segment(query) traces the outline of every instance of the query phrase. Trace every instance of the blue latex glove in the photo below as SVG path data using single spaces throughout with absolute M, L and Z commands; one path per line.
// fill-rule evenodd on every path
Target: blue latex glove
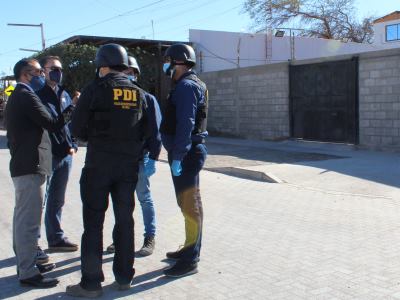
M 173 176 L 180 176 L 182 172 L 182 170 L 181 161 L 179 160 L 173 160 L 171 166 L 171 168 Z
M 155 165 L 156 161 L 152 159 L 147 158 L 147 161 L 145 158 L 144 163 L 144 172 L 147 177 L 149 177 L 153 175 L 156 171 L 156 169 Z

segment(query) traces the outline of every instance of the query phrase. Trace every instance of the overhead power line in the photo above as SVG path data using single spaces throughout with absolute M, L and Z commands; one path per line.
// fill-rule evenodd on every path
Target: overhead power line
M 184 25 L 181 25 L 171 28 L 158 32 L 158 34 L 176 30 L 179 29 L 184 28 L 186 29 L 187 27 L 192 25 L 206 20 L 210 20 L 212 18 L 219 17 L 238 8 L 242 6 L 243 5 L 238 5 L 229 9 L 218 13 L 213 15 L 208 16 L 204 18 L 198 19 Z
M 67 35 L 89 28 L 105 23 L 118 18 L 123 17 L 134 14 L 140 12 L 140 10 L 150 7 L 162 2 L 164 2 L 167 0 L 158 0 L 143 6 L 128 11 L 123 13 L 120 13 L 111 17 L 107 18 L 91 24 L 85 26 L 74 30 L 69 32 L 64 33 L 60 35 L 46 39 L 48 41 L 54 40 L 64 36 Z M 0 53 L 0 56 L 11 53 L 17 51 L 18 51 L 18 47 L 17 49 L 14 49 L 6 51 L 7 52 Z M 37 45 L 37 43 L 33 44 L 32 44 L 25 46 L 24 47 L 24 48 L 28 48 Z

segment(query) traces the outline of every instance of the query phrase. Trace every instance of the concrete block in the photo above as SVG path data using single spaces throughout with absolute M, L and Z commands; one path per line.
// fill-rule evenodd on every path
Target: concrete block
M 373 113 L 374 118 L 379 120 L 382 119 L 386 119 L 387 115 L 387 113 L 383 111 L 378 111 Z

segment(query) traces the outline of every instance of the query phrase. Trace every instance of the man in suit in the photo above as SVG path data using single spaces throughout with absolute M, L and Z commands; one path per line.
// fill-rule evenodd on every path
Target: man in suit
M 51 145 L 47 130 L 56 130 L 62 127 L 70 118 L 72 106 L 67 108 L 58 118 L 52 118 L 45 107 L 35 93 L 45 85 L 44 73 L 36 59 L 21 59 L 14 67 L 14 74 L 17 82 L 17 86 L 7 102 L 5 113 L 5 123 L 7 131 L 8 146 L 11 154 L 10 171 L 15 190 L 15 205 L 13 221 L 13 246 L 17 261 L 17 271 L 20 284 L 43 288 L 56 286 L 59 280 L 55 278 L 45 278 L 42 273 L 52 270 L 56 265 L 43 266 L 37 265 L 36 258 L 38 243 L 37 233 L 40 228 L 43 199 L 43 190 L 47 175 L 51 175 Z

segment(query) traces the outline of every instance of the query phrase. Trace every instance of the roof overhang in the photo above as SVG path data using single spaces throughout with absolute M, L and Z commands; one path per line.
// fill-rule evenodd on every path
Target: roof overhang
M 400 11 L 395 11 L 387 15 L 377 19 L 372 22 L 375 24 L 390 21 L 396 20 L 400 20 Z

